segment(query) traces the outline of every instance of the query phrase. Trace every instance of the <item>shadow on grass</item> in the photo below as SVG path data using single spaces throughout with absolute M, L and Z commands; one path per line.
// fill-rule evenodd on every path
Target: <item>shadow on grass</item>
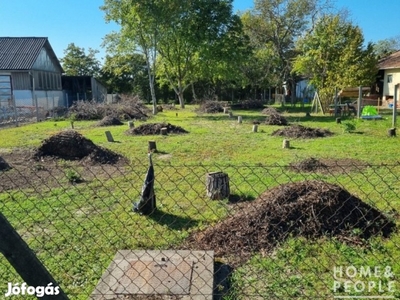
M 192 219 L 188 217 L 184 217 L 171 214 L 167 212 L 158 209 L 152 213 L 149 217 L 150 218 L 159 224 L 167 227 L 174 230 L 183 230 L 198 226 L 198 221 Z
M 233 204 L 241 202 L 246 202 L 255 200 L 256 199 L 252 196 L 247 195 L 243 195 L 231 194 L 228 199 L 229 203 Z

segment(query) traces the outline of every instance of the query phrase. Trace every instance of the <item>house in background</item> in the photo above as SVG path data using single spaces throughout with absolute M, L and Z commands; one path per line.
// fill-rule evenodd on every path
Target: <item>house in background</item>
M 395 89 L 395 85 L 400 84 L 400 51 L 397 51 L 379 60 L 378 65 L 378 69 L 379 69 L 377 86 L 382 100 L 383 100 L 383 105 L 392 103 L 394 96 Z M 396 98 L 399 99 L 399 93 Z
M 0 114 L 10 108 L 14 109 L 14 100 L 17 110 L 39 110 L 44 113 L 58 107 L 70 107 L 75 100 L 94 100 L 98 102 L 102 102 L 106 100 L 107 90 L 97 79 L 89 76 L 63 76 L 63 69 L 50 44 L 47 37 L 0 37 Z
M 37 98 L 39 107 L 48 107 L 49 98 L 51 102 L 51 106 L 64 106 L 61 77 L 63 70 L 47 38 L 43 37 L 0 37 L 0 106 L 5 107 L 9 106 L 15 101 L 15 107 L 35 107 Z

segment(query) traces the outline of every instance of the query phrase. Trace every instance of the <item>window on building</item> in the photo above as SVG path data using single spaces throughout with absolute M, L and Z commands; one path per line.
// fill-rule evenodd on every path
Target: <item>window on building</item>
M 393 79 L 393 75 L 392 74 L 388 74 L 387 78 L 387 82 L 390 83 L 392 83 Z

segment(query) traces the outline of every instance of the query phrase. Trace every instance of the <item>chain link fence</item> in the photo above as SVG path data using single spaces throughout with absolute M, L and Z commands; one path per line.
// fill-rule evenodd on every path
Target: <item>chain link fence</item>
M 2 298 L 27 299 L 55 294 L 60 299 L 330 299 L 368 298 L 400 299 L 399 274 L 400 238 L 396 228 L 399 220 L 400 200 L 399 194 L 400 164 L 376 165 L 350 161 L 344 163 L 312 160 L 296 162 L 290 165 L 172 164 L 167 162 L 167 154 L 154 154 L 154 177 L 149 179 L 149 165 L 147 161 L 135 160 L 113 164 L 102 164 L 89 160 L 74 161 L 46 158 L 35 160 L 21 159 L 8 164 L 6 154 L 0 164 L 0 211 L 55 281 L 45 282 L 43 287 L 34 286 L 26 280 L 30 274 L 37 277 L 42 273 L 28 264 L 22 265 L 17 273 L 14 265 L 24 258 L 14 242 L 12 252 L 5 225 L 1 223 L 0 289 Z M 135 204 L 148 201 L 147 197 L 153 197 L 153 208 L 148 214 L 135 209 Z M 153 194 L 146 193 L 149 184 Z

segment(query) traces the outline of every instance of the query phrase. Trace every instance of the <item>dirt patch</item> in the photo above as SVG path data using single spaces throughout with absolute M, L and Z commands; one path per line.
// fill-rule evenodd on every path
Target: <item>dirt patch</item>
M 96 145 L 90 140 L 73 130 L 66 130 L 54 135 L 43 141 L 41 145 L 34 154 L 33 157 L 37 159 L 46 156 L 50 156 L 70 160 L 79 160 L 83 159 L 88 162 L 104 164 L 114 164 L 124 157 L 112 151 Z
M 307 127 L 300 125 L 293 125 L 277 130 L 272 133 L 273 136 L 282 136 L 292 138 L 312 138 L 325 137 L 333 135 L 333 133 L 326 129 L 314 128 Z
M 10 169 L 11 168 L 9 164 L 1 157 L 0 158 L 0 171 L 6 171 Z
M 87 163 L 87 159 L 62 161 L 57 156 L 44 156 L 39 159 L 36 158 L 37 149 L 15 149 L 11 152 L 2 153 L 2 157 L 7 161 L 11 168 L 5 172 L 0 172 L 0 192 L 11 190 L 29 189 L 34 193 L 41 192 L 45 192 L 64 185 L 67 189 L 71 184 L 67 175 L 68 171 L 75 171 L 84 182 L 79 184 L 89 184 L 92 180 L 99 179 L 106 181 L 117 176 L 125 176 L 131 171 L 125 159 L 121 159 L 115 164 L 99 164 Z
M 387 238 L 395 229 L 395 224 L 380 212 L 340 187 L 323 181 L 312 180 L 285 184 L 268 190 L 253 202 L 243 203 L 237 214 L 204 231 L 192 234 L 188 239 L 187 244 L 190 248 L 200 248 L 206 250 L 214 250 L 217 257 L 226 257 L 235 264 L 245 262 L 254 252 L 269 251 L 290 236 L 302 236 L 308 238 L 317 238 L 322 236 L 337 237 L 344 240 L 352 240 L 356 234 L 356 239 L 367 239 L 376 235 L 382 235 Z
M 290 164 L 288 168 L 293 171 L 298 172 L 310 172 L 328 174 L 333 174 L 353 172 L 360 172 L 366 168 L 370 166 L 370 164 L 354 159 L 318 159 L 311 157 L 298 162 L 294 162 Z
M 98 126 L 114 126 L 123 125 L 123 124 L 118 118 L 110 116 L 106 116 L 100 121 L 95 125 Z
M 146 123 L 134 128 L 132 128 L 126 131 L 126 134 L 131 135 L 157 135 L 161 133 L 161 129 L 163 128 L 167 128 L 167 133 L 170 134 L 170 133 L 177 134 L 184 134 L 189 132 L 179 126 L 176 126 L 169 123 Z

